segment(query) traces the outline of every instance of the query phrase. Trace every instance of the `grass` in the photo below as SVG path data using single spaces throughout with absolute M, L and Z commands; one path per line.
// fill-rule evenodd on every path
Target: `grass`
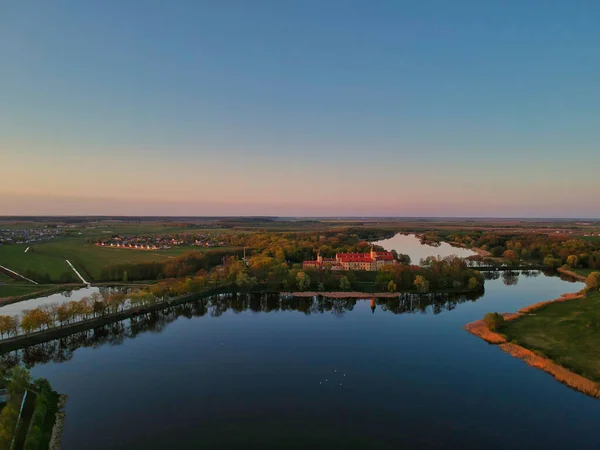
M 581 239 L 588 241 L 596 242 L 600 242 L 600 236 L 580 236 Z
M 585 277 L 586 277 L 591 273 L 595 271 L 597 271 L 597 269 L 579 268 L 577 269 L 572 269 L 572 271 L 576 273 Z
M 7 297 L 17 297 L 25 295 L 29 295 L 37 292 L 41 292 L 49 289 L 49 285 L 39 285 L 19 283 L 13 283 L 7 284 L 0 286 L 0 299 Z
M 507 323 L 500 330 L 510 341 L 544 356 L 566 368 L 595 382 L 600 382 L 600 293 L 594 293 L 584 298 L 550 304 L 532 314 Z
M 98 280 L 104 267 L 125 264 L 131 264 L 155 262 L 163 262 L 187 252 L 196 251 L 204 252 L 210 250 L 231 250 L 231 247 L 215 247 L 211 248 L 184 246 L 171 248 L 166 250 L 147 251 L 143 250 L 108 248 L 97 246 L 87 242 L 90 236 L 78 235 L 60 238 L 47 242 L 30 245 L 23 244 L 0 246 L 0 264 L 22 275 L 28 269 L 38 273 L 48 273 L 52 282 L 59 282 L 62 274 L 66 272 L 73 273 L 65 260 L 67 259 L 77 268 L 88 281 Z M 29 246 L 29 250 L 26 254 L 24 250 Z
M 13 245 L 6 245 L 0 246 L 0 264 L 22 275 L 27 269 L 39 273 L 47 273 L 53 281 L 58 281 L 62 273 L 71 272 L 71 269 L 65 261 L 55 257 L 37 253 L 32 251 L 35 246 L 31 246 L 30 250 L 26 253 L 24 251 L 30 245 L 24 244 L 17 244 Z M 46 244 L 39 244 L 40 247 Z
M 13 278 L 7 275 L 3 272 L 0 272 L 0 283 L 8 283 L 13 281 Z

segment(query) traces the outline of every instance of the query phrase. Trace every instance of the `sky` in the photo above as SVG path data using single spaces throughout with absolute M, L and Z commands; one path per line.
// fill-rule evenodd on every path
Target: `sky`
M 600 3 L 596 0 L 420 0 L 408 1 L 300 0 L 146 1 L 10 0 L 0 3 L 0 215 L 198 215 L 545 217 L 600 217 Z

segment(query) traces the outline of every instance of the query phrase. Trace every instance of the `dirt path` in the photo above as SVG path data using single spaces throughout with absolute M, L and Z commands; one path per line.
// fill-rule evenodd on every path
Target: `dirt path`
M 84 279 L 81 275 L 75 268 L 71 263 L 69 260 L 65 260 L 78 277 L 82 280 L 81 281 L 89 286 L 92 283 L 90 283 Z

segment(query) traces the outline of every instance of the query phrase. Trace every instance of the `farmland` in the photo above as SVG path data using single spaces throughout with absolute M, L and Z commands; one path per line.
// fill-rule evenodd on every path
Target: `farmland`
M 164 250 L 142 250 L 99 247 L 89 241 L 115 234 L 124 235 L 149 235 L 171 233 L 190 233 L 198 231 L 179 227 L 172 227 L 152 223 L 148 224 L 127 224 L 99 228 L 79 228 L 69 229 L 65 236 L 51 241 L 34 244 L 17 244 L 0 246 L 0 264 L 26 277 L 32 273 L 46 275 L 45 282 L 76 282 L 75 275 L 65 260 L 69 260 L 81 273 L 89 281 L 99 280 L 103 269 L 110 266 L 149 263 L 163 263 L 186 252 L 204 252 L 212 248 L 185 246 L 177 246 Z M 202 232 L 221 233 L 228 230 L 198 230 Z M 219 250 L 230 250 L 230 247 L 219 247 Z M 10 277 L 3 276 L 8 281 Z
M 26 244 L 16 244 L 14 245 L 4 245 L 0 247 L 0 264 L 22 275 L 26 276 L 25 272 L 47 273 L 51 281 L 59 281 L 62 274 L 72 272 L 67 263 L 62 259 L 32 251 L 34 247 L 33 245 L 26 254 L 25 249 L 30 245 Z M 40 244 L 39 247 L 41 247 L 46 244 Z

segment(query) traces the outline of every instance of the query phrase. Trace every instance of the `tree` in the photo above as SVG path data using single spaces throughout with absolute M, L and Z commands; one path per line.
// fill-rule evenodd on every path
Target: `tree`
M 350 283 L 347 277 L 346 276 L 342 276 L 340 279 L 340 290 L 345 291 L 347 291 L 351 288 Z
M 17 334 L 18 328 L 18 323 L 16 317 L 12 316 L 0 316 L 0 337 L 4 337 L 5 333 L 7 337 L 11 334 Z
M 429 281 L 424 278 L 423 276 L 419 275 L 418 274 L 415 278 L 414 285 L 416 289 L 419 293 L 427 293 L 429 290 Z
M 511 265 L 517 262 L 519 258 L 517 253 L 513 250 L 508 250 L 504 251 L 503 256 L 507 262 L 509 262 Z
M 296 277 L 296 279 L 297 285 L 299 290 L 302 291 L 309 288 L 310 286 L 310 278 L 305 272 L 299 271 Z
M 491 331 L 495 331 L 499 329 L 502 325 L 504 322 L 504 317 L 496 312 L 492 313 L 487 313 L 484 315 L 484 319 L 483 319 L 485 323 Z
M 396 291 L 397 287 L 396 283 L 392 280 L 390 280 L 387 286 L 388 292 L 392 293 Z
M 249 276 L 246 272 L 241 272 L 237 275 L 235 283 L 239 288 L 241 291 L 245 292 L 249 290 L 251 285 L 251 280 Z
M 550 255 L 549 255 L 544 258 L 543 263 L 544 266 L 552 268 L 558 268 L 561 263 L 560 259 L 554 257 Z
M 285 262 L 286 258 L 286 257 L 285 253 L 283 249 L 280 248 L 276 250 L 275 255 L 275 259 L 279 261 L 280 262 Z
M 469 280 L 468 285 L 468 289 L 474 291 L 474 290 L 478 290 L 481 286 L 479 282 L 476 277 L 471 277 Z
M 492 248 L 491 252 L 494 257 L 501 257 L 505 250 L 505 248 L 501 246 L 497 246 L 493 248 Z
M 399 254 L 397 259 L 400 263 L 410 265 L 411 263 L 411 259 L 409 255 L 403 254 Z
M 596 291 L 600 290 L 600 272 L 595 271 L 589 274 L 586 279 L 586 290 L 589 291 Z
M 571 255 L 567 257 L 566 264 L 572 268 L 574 268 L 578 267 L 579 263 L 579 258 L 575 255 Z

